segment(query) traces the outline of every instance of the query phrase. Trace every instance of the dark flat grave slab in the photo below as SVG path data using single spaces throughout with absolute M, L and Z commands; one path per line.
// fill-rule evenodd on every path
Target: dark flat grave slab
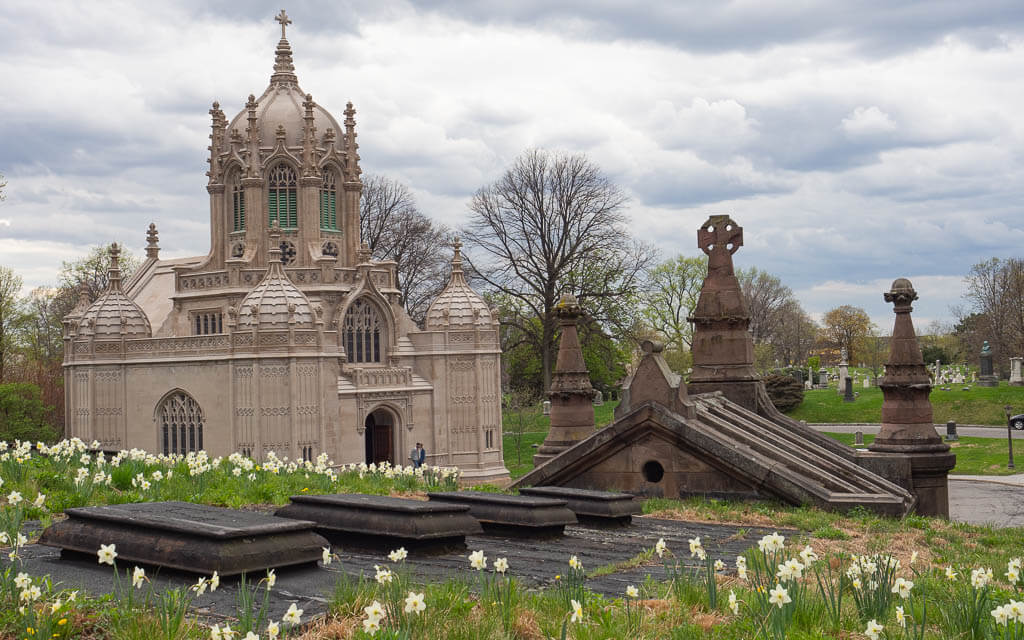
M 95 561 L 100 545 L 115 544 L 119 562 L 173 569 L 211 575 L 215 570 L 222 576 L 261 572 L 271 568 L 313 563 L 320 559 L 323 548 L 329 543 L 316 533 L 312 522 L 282 518 L 251 511 L 244 511 L 180 502 L 153 502 L 66 509 L 67 518 L 45 529 L 38 540 L 40 544 L 60 548 L 65 556 L 77 554 L 89 556 Z
M 429 492 L 428 496 L 431 502 L 468 505 L 470 514 L 479 521 L 486 533 L 506 533 L 514 535 L 543 536 L 561 536 L 566 525 L 577 524 L 577 518 L 567 506 L 567 500 L 527 496 L 518 496 L 471 491 L 457 491 L 455 492 Z
M 400 547 L 419 550 L 435 550 L 447 548 L 465 548 L 465 536 L 482 533 L 481 525 L 471 514 L 469 505 L 373 495 L 353 494 L 335 494 L 331 495 L 300 495 L 291 497 L 291 503 L 274 512 L 280 517 L 312 521 L 316 524 L 316 531 L 343 549 L 358 547 L 390 550 Z
M 609 529 L 578 525 L 567 525 L 564 537 L 542 540 L 518 536 L 473 535 L 466 537 L 469 550 L 483 550 L 488 559 L 488 572 L 498 556 L 508 558 L 510 574 L 530 590 L 554 586 L 556 575 L 565 573 L 569 557 L 576 554 L 587 571 L 628 561 L 663 538 L 672 552 L 689 562 L 688 539 L 699 535 L 710 557 L 723 560 L 733 570 L 735 556 L 756 545 L 761 536 L 776 531 L 790 538 L 795 532 L 787 530 L 657 519 L 641 516 L 629 527 Z M 326 567 L 300 566 L 277 570 L 277 583 L 271 592 L 269 606 L 272 618 L 279 619 L 292 603 L 305 610 L 303 621 L 325 613 L 334 588 L 343 573 L 355 578 L 361 573 L 372 579 L 375 564 L 391 565 L 384 552 L 356 550 L 340 552 L 341 559 Z M 98 564 L 94 553 L 74 560 L 63 559 L 58 549 L 34 544 L 22 548 L 19 569 L 34 576 L 50 574 L 57 588 L 78 589 L 95 596 L 113 592 L 113 571 L 110 566 Z M 475 589 L 475 571 L 470 568 L 467 550 L 437 555 L 410 555 L 405 562 L 415 581 L 441 582 L 449 578 L 464 579 Z M 658 581 L 666 579 L 661 561 L 655 557 L 649 564 L 585 580 L 589 590 L 611 597 L 622 597 L 627 584 L 640 586 L 648 574 Z M 212 622 L 237 615 L 238 578 L 222 580 L 220 589 L 195 598 L 191 614 Z M 196 575 L 170 570 L 148 573 L 155 593 L 196 583 Z M 266 572 L 249 573 L 249 581 L 260 580 Z M 118 565 L 123 572 L 132 568 L 118 557 Z M 6 553 L 0 555 L 0 569 L 8 564 Z
M 519 490 L 520 495 L 544 497 L 566 500 L 568 508 L 574 512 L 579 521 L 599 526 L 604 525 L 622 526 L 630 524 L 633 516 L 642 513 L 642 506 L 632 495 L 625 493 L 552 486 L 526 487 Z

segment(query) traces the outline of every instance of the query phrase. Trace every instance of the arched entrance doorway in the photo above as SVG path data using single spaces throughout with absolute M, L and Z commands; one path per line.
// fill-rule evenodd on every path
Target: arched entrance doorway
M 367 416 L 365 422 L 365 460 L 367 464 L 385 462 L 395 463 L 394 446 L 394 433 L 395 421 L 393 415 L 385 409 L 377 409 Z

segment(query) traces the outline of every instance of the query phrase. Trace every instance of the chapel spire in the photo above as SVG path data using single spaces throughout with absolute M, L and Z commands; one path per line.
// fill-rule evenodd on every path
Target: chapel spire
M 271 78 L 271 84 L 297 84 L 297 77 L 294 72 L 295 70 L 292 58 L 292 52 L 289 43 L 286 38 L 286 26 L 293 23 L 283 8 L 275 18 L 281 25 L 281 38 L 277 46 L 276 51 L 274 67 L 274 72 Z

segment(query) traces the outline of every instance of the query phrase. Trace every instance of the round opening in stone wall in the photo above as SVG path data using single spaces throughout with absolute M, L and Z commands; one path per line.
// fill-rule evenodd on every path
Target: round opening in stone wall
M 662 465 L 656 461 L 652 460 L 645 463 L 642 468 L 642 473 L 646 481 L 653 483 L 658 483 L 664 478 L 664 470 Z

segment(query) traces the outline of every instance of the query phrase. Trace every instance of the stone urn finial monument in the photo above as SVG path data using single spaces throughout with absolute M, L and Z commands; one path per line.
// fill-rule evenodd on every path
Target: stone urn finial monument
M 595 426 L 595 416 L 592 402 L 594 393 L 578 339 L 577 324 L 582 314 L 582 310 L 573 294 L 564 294 L 554 308 L 561 332 L 556 364 L 549 393 L 550 407 L 550 430 L 544 442 L 534 457 L 534 467 L 539 466 L 593 433 Z
M 885 375 L 879 384 L 884 397 L 881 413 L 882 422 L 879 434 L 869 447 L 869 451 L 904 454 L 910 461 L 912 489 L 918 500 L 915 510 L 922 515 L 948 517 L 948 472 L 955 464 L 955 456 L 937 433 L 933 423 L 933 412 L 929 397 L 932 386 L 914 330 L 911 317 L 912 303 L 918 297 L 910 281 L 904 278 L 893 281 L 892 289 L 884 294 L 885 301 L 893 303 L 896 316 L 891 340 L 889 358 L 885 365 Z

